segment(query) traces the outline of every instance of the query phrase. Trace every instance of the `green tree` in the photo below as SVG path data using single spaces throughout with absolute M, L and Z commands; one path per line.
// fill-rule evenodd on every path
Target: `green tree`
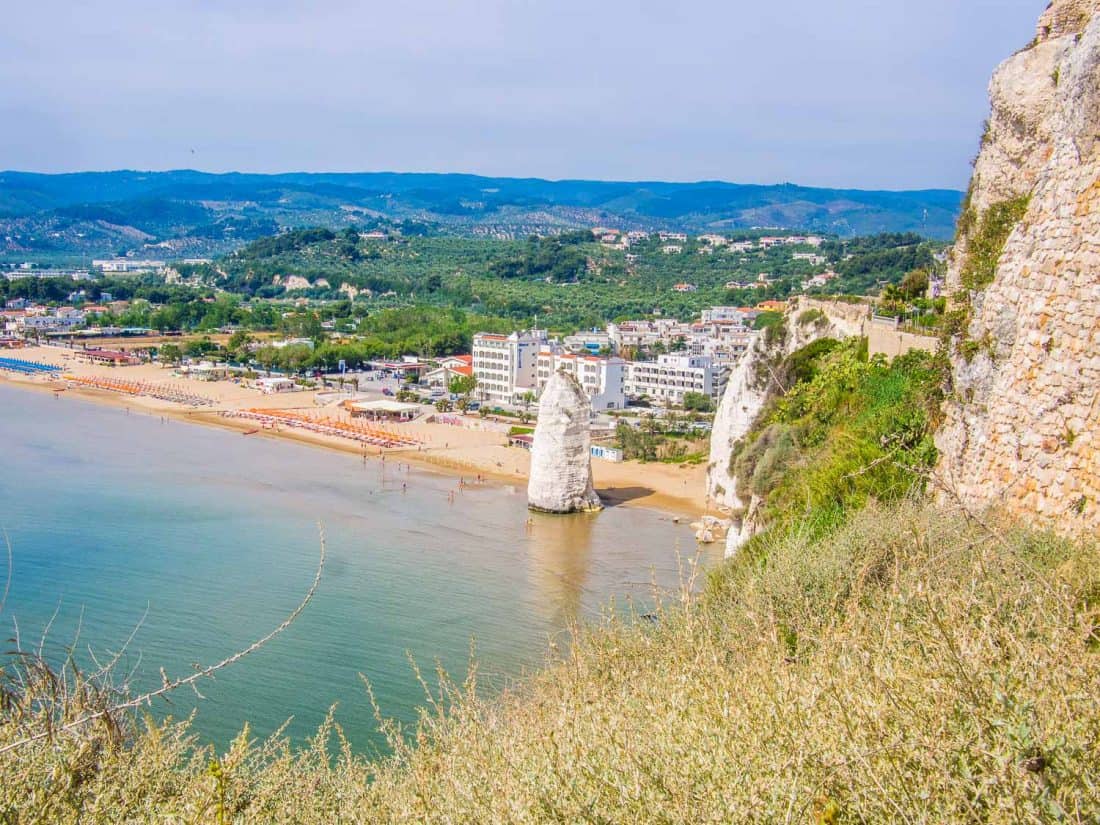
M 469 406 L 470 401 L 470 397 L 477 385 L 477 380 L 475 376 L 471 375 L 459 375 L 451 379 L 448 386 L 449 391 L 453 394 L 460 396 L 458 403 L 460 410 L 465 412 Z
M 922 297 L 928 289 L 929 281 L 929 276 L 927 270 L 921 269 L 916 269 L 907 273 L 901 281 L 898 288 L 901 295 L 910 300 Z
M 181 347 L 176 344 L 168 343 L 160 346 L 157 352 L 158 360 L 167 364 L 178 364 L 182 361 L 183 353 Z
M 709 412 L 713 411 L 713 403 L 711 398 L 703 393 L 691 392 L 684 393 L 683 405 L 684 409 L 697 412 Z
M 218 350 L 219 346 L 208 337 L 204 337 L 200 339 L 190 341 L 186 346 L 185 353 L 191 357 L 204 357 Z
M 227 343 L 226 347 L 228 351 L 228 355 L 235 360 L 242 361 L 247 358 L 249 345 L 254 341 L 253 337 L 245 330 L 238 330 L 232 334 Z

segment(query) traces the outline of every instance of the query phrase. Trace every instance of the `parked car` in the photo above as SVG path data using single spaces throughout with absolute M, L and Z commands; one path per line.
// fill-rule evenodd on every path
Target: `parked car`
M 382 390 L 383 395 L 390 396 L 394 396 L 394 391 L 387 387 L 384 387 Z

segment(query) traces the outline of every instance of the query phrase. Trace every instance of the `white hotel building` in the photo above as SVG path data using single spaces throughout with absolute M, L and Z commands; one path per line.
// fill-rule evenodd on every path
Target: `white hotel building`
M 636 362 L 629 364 L 625 384 L 625 392 L 628 397 L 637 398 L 645 396 L 654 401 L 666 405 L 682 404 L 686 393 L 693 392 L 708 396 L 717 404 L 725 387 L 729 374 L 728 367 L 715 364 L 710 357 L 680 354 L 668 354 L 659 356 L 656 362 Z
M 481 400 L 499 404 L 516 405 L 525 392 L 537 392 L 537 362 L 539 350 L 548 343 L 546 330 L 532 330 L 508 335 L 478 333 L 473 336 L 472 369 L 477 381 L 476 395 Z
M 625 405 L 625 386 L 627 362 L 617 357 L 603 357 L 562 352 L 553 346 L 544 346 L 539 353 L 537 371 L 538 390 L 540 394 L 555 371 L 567 371 L 574 375 L 589 398 L 593 411 L 603 411 L 613 409 L 622 409 Z

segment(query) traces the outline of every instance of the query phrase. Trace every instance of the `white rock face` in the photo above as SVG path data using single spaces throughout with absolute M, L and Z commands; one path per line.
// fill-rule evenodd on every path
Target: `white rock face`
M 528 507 L 533 510 L 552 513 L 568 513 L 600 510 L 602 505 L 592 483 L 589 424 L 590 418 L 590 403 L 582 388 L 572 375 L 558 371 L 551 377 L 542 393 L 532 449 L 531 468 L 528 491 Z
M 757 369 L 768 357 L 763 335 L 758 333 L 753 343 L 732 371 L 713 423 L 707 479 L 707 492 L 710 502 L 721 511 L 728 512 L 742 509 L 745 505 L 737 493 L 735 480 L 730 472 L 729 467 L 734 445 L 746 435 L 766 402 L 770 380 L 758 380 Z M 727 535 L 735 535 L 738 531 L 734 529 Z
M 730 472 L 729 467 L 735 444 L 746 436 L 771 395 L 779 389 L 768 367 L 815 341 L 824 338 L 841 339 L 865 335 L 869 317 L 868 305 L 800 298 L 791 303 L 785 318 L 785 335 L 769 347 L 763 334 L 759 334 L 732 372 L 713 424 L 707 480 L 707 492 L 710 503 L 720 510 L 735 515 L 734 523 L 726 535 L 726 555 L 730 556 L 760 528 L 755 515 L 759 502 L 747 499 L 736 489 L 736 480 Z

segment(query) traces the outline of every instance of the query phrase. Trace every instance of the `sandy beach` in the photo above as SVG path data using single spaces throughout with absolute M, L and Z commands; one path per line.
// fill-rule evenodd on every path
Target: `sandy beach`
M 65 374 L 84 379 L 107 379 L 146 384 L 206 401 L 200 406 L 94 388 L 59 379 L 26 376 L 0 371 L 0 379 L 11 385 L 56 394 L 60 403 L 73 396 L 169 419 L 234 429 L 255 438 L 279 438 L 364 456 L 365 460 L 406 462 L 453 475 L 461 482 L 483 479 L 526 485 L 530 461 L 529 451 L 507 445 L 506 429 L 469 417 L 449 415 L 449 420 L 462 422 L 465 426 L 422 419 L 407 423 L 384 424 L 386 429 L 419 443 L 415 446 L 379 448 L 345 438 L 282 425 L 264 428 L 251 419 L 234 417 L 234 413 L 250 410 L 283 410 L 324 422 L 351 422 L 347 412 L 315 391 L 268 394 L 232 381 L 209 382 L 173 375 L 173 369 L 152 364 L 119 367 L 89 364 L 66 348 L 38 346 L 15 351 L 11 356 L 61 366 Z M 605 504 L 657 508 L 694 519 L 708 511 L 705 496 L 705 466 L 592 460 L 595 485 Z

